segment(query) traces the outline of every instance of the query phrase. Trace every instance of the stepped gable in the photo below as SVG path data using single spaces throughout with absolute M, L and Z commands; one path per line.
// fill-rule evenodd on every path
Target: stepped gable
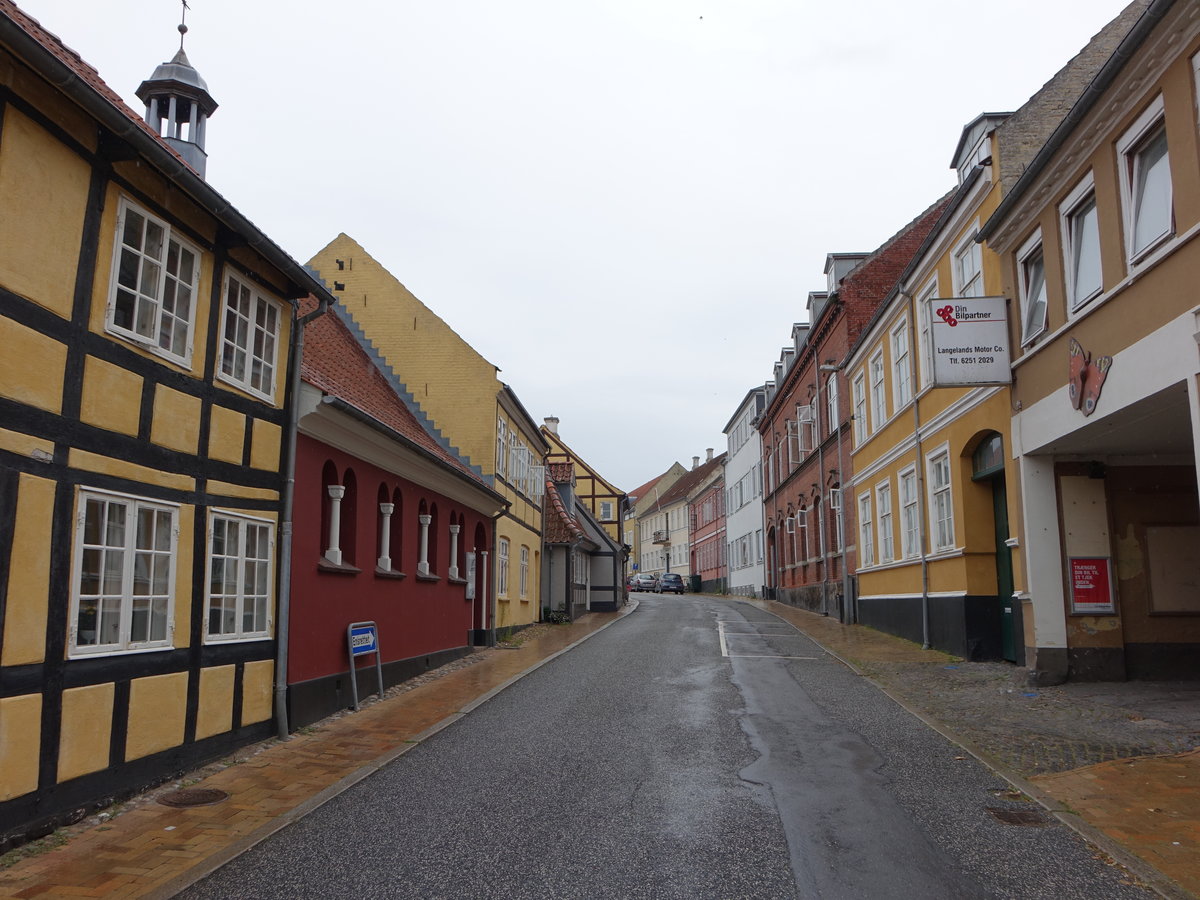
M 840 281 L 837 298 L 844 304 L 852 341 L 871 319 L 879 305 L 887 298 L 957 193 L 957 188 L 947 193 L 890 238 Z
M 586 537 L 585 532 L 574 517 L 568 512 L 552 478 L 547 478 L 545 484 L 546 513 L 544 523 L 544 539 L 547 544 L 569 544 Z
M 343 401 L 391 429 L 404 440 L 474 481 L 485 485 L 482 478 L 445 449 L 416 419 L 354 335 L 332 309 L 305 326 L 304 354 L 301 375 L 306 382 Z M 306 313 L 316 309 L 317 301 L 309 296 L 300 302 L 301 312 Z

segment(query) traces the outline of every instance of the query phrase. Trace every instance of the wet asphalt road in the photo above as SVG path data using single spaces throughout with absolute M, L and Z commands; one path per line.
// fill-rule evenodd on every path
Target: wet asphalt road
M 1148 898 L 1155 894 L 1125 883 L 1123 873 L 1098 860 L 1073 832 L 1051 819 L 1041 828 L 1001 824 L 987 807 L 1026 811 L 1038 807 L 1003 796 L 1006 783 L 773 615 L 737 601 L 641 594 L 639 610 L 535 672 L 379 772 L 188 890 L 187 898 L 446 898 L 473 897 L 534 898 L 1022 898 Z

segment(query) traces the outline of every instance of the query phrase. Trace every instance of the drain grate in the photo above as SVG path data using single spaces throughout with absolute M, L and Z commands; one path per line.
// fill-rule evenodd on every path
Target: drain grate
M 1048 820 L 1042 813 L 1031 810 L 1020 810 L 992 807 L 987 807 L 988 811 L 999 821 L 1004 824 L 1019 826 L 1044 826 L 1048 824 Z
M 208 788 L 185 788 L 164 794 L 156 799 L 159 804 L 171 807 L 182 808 L 212 805 L 220 802 L 228 798 L 228 793 L 221 790 Z

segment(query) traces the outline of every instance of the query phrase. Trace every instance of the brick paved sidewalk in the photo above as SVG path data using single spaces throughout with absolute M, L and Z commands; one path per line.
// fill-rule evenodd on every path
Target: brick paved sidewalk
M 833 619 L 773 602 L 754 602 L 796 626 L 817 643 L 884 688 L 894 698 L 1044 804 L 1062 820 L 1130 868 L 1167 897 L 1200 897 L 1200 704 L 1200 684 L 1130 683 L 1103 685 L 1068 684 L 1052 688 L 1029 689 L 1022 681 L 1023 670 L 1004 663 L 968 663 L 862 626 L 846 626 Z
M 603 628 L 633 609 L 632 605 L 619 613 L 591 613 L 572 624 L 555 626 L 514 650 L 492 649 L 484 659 L 354 713 L 324 722 L 316 730 L 270 746 L 248 759 L 209 776 L 192 787 L 219 789 L 231 795 L 217 805 L 180 809 L 147 803 L 71 837 L 65 845 L 25 859 L 0 872 L 0 898 L 55 900 L 84 897 L 125 898 L 169 897 L 346 789 L 429 736 L 459 718 L 522 675 Z

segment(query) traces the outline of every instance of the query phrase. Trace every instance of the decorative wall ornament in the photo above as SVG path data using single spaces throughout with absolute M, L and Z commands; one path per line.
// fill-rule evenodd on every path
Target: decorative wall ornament
M 1069 345 L 1069 365 L 1068 392 L 1072 407 L 1081 410 L 1085 416 L 1089 416 L 1096 408 L 1102 388 L 1112 364 L 1112 356 L 1103 356 L 1092 361 L 1091 354 L 1086 352 L 1076 338 L 1071 338 Z

